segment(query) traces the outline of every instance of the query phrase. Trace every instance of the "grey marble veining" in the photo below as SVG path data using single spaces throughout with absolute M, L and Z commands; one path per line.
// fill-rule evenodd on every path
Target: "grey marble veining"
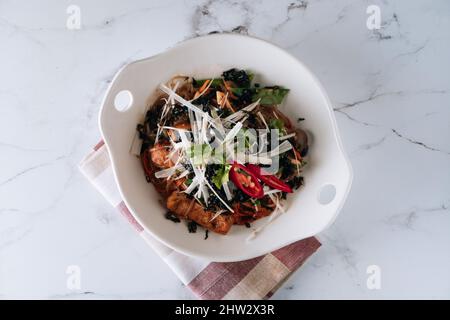
M 81 30 L 67 30 L 67 2 L 41 1 L 0 1 L 1 70 L 0 75 L 0 287 L 0 298 L 104 299 L 163 298 L 194 298 L 191 294 L 130 227 L 78 173 L 77 163 L 98 139 L 97 117 L 100 101 L 115 72 L 125 63 L 157 53 L 184 39 L 215 32 L 237 32 L 267 39 L 286 49 L 304 62 L 320 79 L 332 100 L 346 150 L 350 156 L 355 176 L 351 194 L 335 224 L 320 235 L 323 246 L 273 297 L 280 299 L 336 298 L 450 298 L 450 292 L 450 122 L 450 4 L 447 0 L 435 1 L 294 0 L 220 1 L 73 1 L 81 10 Z M 381 8 L 381 29 L 368 30 L 366 8 L 373 4 Z M 68 290 L 66 269 L 70 265 L 80 266 L 81 290 Z M 367 268 L 375 264 L 381 269 L 381 289 L 369 291 Z

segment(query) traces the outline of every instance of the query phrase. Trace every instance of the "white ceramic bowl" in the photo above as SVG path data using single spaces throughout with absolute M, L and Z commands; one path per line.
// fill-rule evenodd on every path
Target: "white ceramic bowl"
M 237 261 L 259 256 L 301 239 L 315 235 L 323 230 L 333 222 L 344 202 L 351 186 L 352 171 L 341 144 L 331 104 L 324 90 L 314 75 L 299 61 L 281 48 L 260 39 L 235 34 L 215 34 L 185 41 L 161 54 L 125 65 L 115 76 L 102 103 L 99 120 L 101 132 L 110 154 L 117 183 L 124 200 L 136 219 L 154 236 L 169 247 L 186 254 L 205 258 L 214 261 Z M 280 85 L 291 89 L 281 109 L 294 121 L 299 117 L 307 118 L 300 125 L 311 134 L 308 164 L 304 171 L 305 186 L 288 197 L 288 210 L 251 241 L 246 241 L 252 230 L 241 226 L 233 226 L 227 236 L 209 233 L 209 239 L 204 240 L 204 232 L 188 233 L 184 223 L 175 224 L 164 218 L 165 209 L 152 185 L 146 182 L 140 162 L 130 151 L 137 123 L 142 121 L 147 106 L 151 103 L 159 84 L 167 81 L 175 74 L 189 75 L 198 78 L 207 78 L 218 75 L 232 67 L 252 70 L 257 76 L 258 82 L 267 85 Z M 128 90 L 132 97 L 131 106 L 124 111 L 116 110 L 114 100 L 121 100 L 117 93 Z M 335 187 L 335 197 L 327 204 L 320 203 L 318 199 L 325 195 L 322 191 Z M 266 219 L 261 219 L 251 225 L 257 228 Z

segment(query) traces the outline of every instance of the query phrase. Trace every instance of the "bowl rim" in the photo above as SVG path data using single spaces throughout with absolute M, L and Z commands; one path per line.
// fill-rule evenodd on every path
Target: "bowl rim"
M 315 235 L 327 229 L 336 219 L 345 203 L 352 186 L 353 178 L 353 170 L 348 156 L 343 146 L 333 109 L 332 104 L 326 91 L 322 84 L 312 71 L 301 61 L 291 53 L 267 40 L 258 37 L 232 33 L 215 33 L 187 39 L 178 42 L 164 50 L 154 55 L 133 61 L 124 65 L 116 72 L 103 96 L 98 118 L 98 123 L 101 135 L 109 154 L 115 181 L 121 197 L 133 216 L 144 229 L 147 232 L 161 243 L 178 252 L 190 256 L 217 262 L 229 262 L 246 260 L 260 256 L 279 249 L 295 242 Z M 138 214 L 134 213 L 130 206 L 119 182 L 118 175 L 116 171 L 115 158 L 114 154 L 110 152 L 110 147 L 108 141 L 105 137 L 102 121 L 102 115 L 106 107 L 106 101 L 115 83 L 115 81 L 121 74 L 124 69 L 132 65 L 157 58 L 170 52 L 183 45 L 212 38 L 242 38 L 263 43 L 264 45 L 269 46 L 283 54 L 288 56 L 305 70 L 317 86 L 323 97 L 329 113 L 334 136 L 339 152 L 342 157 L 348 172 L 348 181 L 347 186 L 343 193 L 339 203 L 331 219 L 318 233 L 305 236 L 295 237 L 289 240 L 280 242 L 276 245 L 257 253 L 253 253 L 244 251 L 238 251 L 231 257 L 218 254 L 207 254 L 190 249 L 186 247 L 181 248 L 167 239 L 161 237 L 156 234 L 143 223 Z

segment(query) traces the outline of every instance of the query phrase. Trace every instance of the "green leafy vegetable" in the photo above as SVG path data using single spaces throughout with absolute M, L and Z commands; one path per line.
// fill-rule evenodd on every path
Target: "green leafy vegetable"
M 284 126 L 284 124 L 282 120 L 278 119 L 271 119 L 270 124 L 269 122 L 269 126 L 272 130 L 273 129 L 283 130 Z
M 217 88 L 224 83 L 223 82 L 221 78 L 215 78 L 213 79 L 212 80 L 212 82 L 210 86 L 213 88 Z M 203 85 L 206 80 L 211 80 L 211 79 L 204 79 L 198 80 L 194 79 L 193 82 L 194 86 L 196 87 L 200 87 Z
M 231 166 L 232 165 L 222 165 L 220 169 L 216 171 L 215 175 L 213 176 L 211 180 L 215 185 L 219 190 L 221 188 L 223 184 L 227 183 L 229 180 L 229 173 Z
M 288 94 L 289 90 L 285 88 L 279 87 L 252 88 L 245 88 L 237 87 L 231 89 L 232 93 L 240 97 L 244 95 L 250 94 L 253 102 L 261 98 L 260 105 L 278 105 L 282 103 L 284 98 Z
M 248 70 L 246 70 L 246 72 L 251 83 L 253 81 L 254 77 L 254 73 Z
M 248 93 L 246 92 L 250 92 L 253 96 L 255 93 L 255 89 L 247 88 L 242 88 L 234 87 L 236 88 L 231 88 L 231 92 L 234 94 L 238 96 L 243 96 L 241 95 Z
M 260 104 L 263 105 L 276 105 L 281 104 L 283 100 L 290 90 L 285 88 L 274 86 L 276 87 L 271 87 L 259 88 L 255 89 L 255 92 L 252 98 L 253 102 L 259 99 L 261 99 Z
M 260 199 L 256 199 L 252 201 L 254 202 L 253 203 L 256 205 L 261 205 L 261 200 Z

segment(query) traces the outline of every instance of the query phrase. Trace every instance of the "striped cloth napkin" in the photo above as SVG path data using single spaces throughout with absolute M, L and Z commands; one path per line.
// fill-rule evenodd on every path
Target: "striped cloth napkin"
M 212 262 L 184 255 L 173 250 L 153 238 L 134 218 L 122 200 L 115 182 L 107 149 L 102 141 L 95 146 L 93 151 L 80 162 L 80 170 L 96 188 L 130 223 L 134 228 L 144 239 L 161 257 L 176 274 L 185 285 L 189 287 L 198 298 L 203 299 L 268 299 L 294 271 L 300 267 L 321 245 L 319 241 L 313 237 L 299 241 L 262 256 L 248 260 L 236 262 L 224 263 Z

